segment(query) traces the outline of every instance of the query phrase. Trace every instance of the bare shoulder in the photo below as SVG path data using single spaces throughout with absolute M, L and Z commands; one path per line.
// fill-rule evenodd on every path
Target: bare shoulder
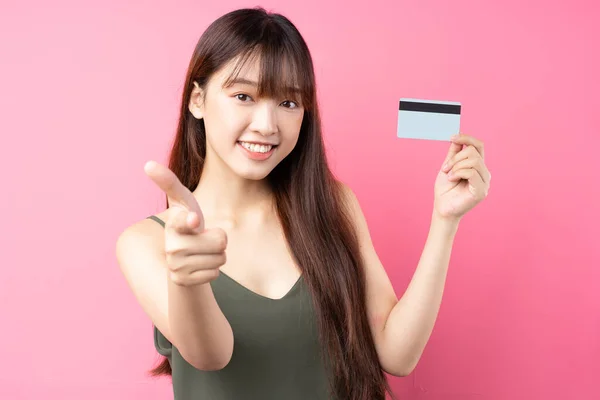
M 133 223 L 125 228 L 120 234 L 116 243 L 116 255 L 119 266 L 128 280 L 132 278 L 131 273 L 131 269 L 136 268 L 139 264 L 133 262 L 135 258 L 140 253 L 152 254 L 157 255 L 164 252 L 164 228 L 156 221 L 148 218 L 144 218 Z M 164 214 L 153 214 L 164 221 Z
M 367 273 L 374 268 L 382 271 L 381 265 L 374 249 L 367 221 L 361 207 L 359 200 L 353 190 L 346 184 L 342 182 L 338 182 L 339 189 L 341 193 L 342 206 L 350 219 L 357 236 L 358 243 Z
M 356 201 L 356 196 L 352 189 L 351 189 L 349 185 L 344 182 L 340 181 L 337 181 L 338 190 L 341 192 L 342 198 L 345 201 Z
M 144 218 L 125 228 L 118 238 L 116 244 L 116 256 L 120 269 L 136 299 L 157 328 L 170 340 L 170 332 L 168 322 L 168 307 L 167 276 L 164 252 L 164 229 L 158 222 L 148 218 Z M 164 220 L 164 214 L 154 214 Z
M 129 243 L 132 241 L 142 241 L 149 240 L 153 242 L 162 242 L 164 239 L 164 228 L 156 221 L 147 217 L 137 221 L 126 227 L 121 233 L 118 239 L 117 243 L 125 241 Z M 153 215 L 166 222 L 166 211 L 154 214 Z
M 361 207 L 358 198 L 352 189 L 345 182 L 338 181 L 338 186 L 343 204 L 341 205 L 344 207 L 352 221 L 359 237 L 364 237 L 365 233 L 368 233 L 368 227 Z M 370 242 L 370 234 L 366 237 Z M 361 243 L 358 244 L 365 244 Z

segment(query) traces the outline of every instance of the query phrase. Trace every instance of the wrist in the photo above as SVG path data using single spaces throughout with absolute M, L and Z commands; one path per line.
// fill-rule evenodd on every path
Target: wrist
M 450 235 L 455 235 L 459 227 L 461 218 L 457 217 L 441 216 L 435 209 L 432 214 L 431 221 L 431 225 L 432 229 L 440 230 Z

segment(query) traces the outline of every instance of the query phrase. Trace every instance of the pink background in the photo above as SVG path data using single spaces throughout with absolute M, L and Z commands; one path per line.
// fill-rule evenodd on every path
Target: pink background
M 327 144 L 335 172 L 353 187 L 362 203 L 378 251 L 399 296 L 403 293 L 416 267 L 428 229 L 434 177 L 446 154 L 448 143 L 396 139 L 397 103 L 400 96 L 462 101 L 463 107 L 462 131 L 485 140 L 488 164 L 494 178 L 489 198 L 464 219 L 456 240 L 441 311 L 431 340 L 415 372 L 405 379 L 390 378 L 401 399 L 447 400 L 516 399 L 599 399 L 600 319 L 599 182 L 600 114 L 598 70 L 599 7 L 591 1 L 464 1 L 404 1 L 334 2 L 272 0 L 261 4 L 289 16 L 305 36 L 314 57 Z M 114 251 L 116 236 L 129 224 L 161 209 L 164 198 L 143 174 L 146 159 L 165 160 L 174 129 L 185 69 L 198 37 L 211 21 L 232 9 L 257 3 L 236 1 L 122 2 L 33 1 L 20 3 L 3 0 L 0 10 L 0 111 L 2 194 L 0 309 L 0 399 L 171 399 L 169 380 L 152 380 L 144 375 L 157 358 L 153 348 L 150 322 L 136 303 L 117 267 Z

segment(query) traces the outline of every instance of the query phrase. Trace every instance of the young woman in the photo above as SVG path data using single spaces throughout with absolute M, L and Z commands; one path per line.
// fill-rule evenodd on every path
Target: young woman
M 144 172 L 166 193 L 167 209 L 129 226 L 117 240 L 117 256 L 122 272 L 140 304 L 153 323 L 156 350 L 166 358 L 152 373 L 171 374 L 175 399 L 272 399 L 299 400 L 316 399 L 363 400 L 384 399 L 389 389 L 384 372 L 403 377 L 414 369 L 430 336 L 441 301 L 453 241 L 461 217 L 487 195 L 491 176 L 483 161 L 483 143 L 469 135 L 456 136 L 436 180 L 430 232 L 413 280 L 399 302 L 373 247 L 364 217 L 353 191 L 334 178 L 326 162 L 315 88 L 315 78 L 309 49 L 294 25 L 286 18 L 259 8 L 236 10 L 217 19 L 200 38 L 190 62 L 183 93 L 178 128 L 167 167 L 148 161 Z

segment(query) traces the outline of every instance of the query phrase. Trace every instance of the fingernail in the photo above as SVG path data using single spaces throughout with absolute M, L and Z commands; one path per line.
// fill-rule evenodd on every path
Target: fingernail
M 449 164 L 445 163 L 442 168 L 443 171 L 445 172 L 447 170 L 448 166 L 448 165 Z
M 144 170 L 147 171 L 151 169 L 155 166 L 155 162 L 153 161 L 147 161 L 144 166 Z

